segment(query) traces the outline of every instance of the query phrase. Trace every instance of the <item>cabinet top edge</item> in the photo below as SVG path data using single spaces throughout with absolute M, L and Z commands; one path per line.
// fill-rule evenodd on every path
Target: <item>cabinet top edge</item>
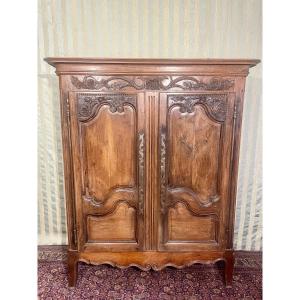
M 250 67 L 250 68 L 255 66 L 262 61 L 258 59 L 151 59 L 141 58 L 137 59 L 121 58 L 98 58 L 68 57 L 47 57 L 43 59 L 49 64 L 55 67 L 59 64 L 94 64 L 99 65 L 104 64 L 139 65 L 201 65 L 246 65 Z

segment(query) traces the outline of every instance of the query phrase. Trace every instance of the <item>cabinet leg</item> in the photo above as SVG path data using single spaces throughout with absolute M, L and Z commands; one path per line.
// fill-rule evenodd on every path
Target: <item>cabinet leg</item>
M 225 254 L 225 282 L 226 286 L 231 286 L 232 284 L 233 274 L 234 268 L 234 264 L 235 260 L 233 251 L 227 251 Z
M 77 280 L 78 268 L 78 264 L 77 255 L 72 253 L 73 252 L 69 252 L 68 255 L 68 282 L 70 287 L 74 287 L 76 284 Z

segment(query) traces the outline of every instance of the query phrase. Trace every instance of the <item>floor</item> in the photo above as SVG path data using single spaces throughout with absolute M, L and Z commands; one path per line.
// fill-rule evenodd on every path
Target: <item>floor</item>
M 39 246 L 38 253 L 39 257 L 38 268 L 38 293 L 39 299 L 70 299 L 74 300 L 85 299 L 130 299 L 134 300 L 141 299 L 211 299 L 215 300 L 228 299 L 262 299 L 262 257 L 261 252 L 237 252 L 233 283 L 232 287 L 225 287 L 223 279 L 223 266 L 222 262 L 215 265 L 206 266 L 197 264 L 180 270 L 169 267 L 159 272 L 153 271 L 145 272 L 133 267 L 126 269 L 119 269 L 106 265 L 95 266 L 79 263 L 79 269 L 78 280 L 76 288 L 69 288 L 67 281 L 66 246 Z

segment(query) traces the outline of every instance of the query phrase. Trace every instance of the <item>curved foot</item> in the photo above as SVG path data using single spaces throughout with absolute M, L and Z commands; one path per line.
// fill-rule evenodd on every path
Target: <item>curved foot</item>
M 75 286 L 77 281 L 78 267 L 78 263 L 77 252 L 68 251 L 68 282 L 70 287 L 74 287 Z
M 232 284 L 233 274 L 235 258 L 234 257 L 234 252 L 230 250 L 228 251 L 226 251 L 224 256 L 225 260 L 225 282 L 226 286 L 231 286 Z

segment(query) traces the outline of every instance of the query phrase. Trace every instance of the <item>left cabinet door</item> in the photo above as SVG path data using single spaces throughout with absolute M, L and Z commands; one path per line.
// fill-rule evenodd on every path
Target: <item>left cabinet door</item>
M 75 198 L 78 250 L 83 251 L 132 251 L 144 248 L 144 204 L 145 144 L 146 140 L 145 131 L 145 100 L 144 93 L 131 93 L 69 92 L 69 110 L 71 142 L 74 173 Z

